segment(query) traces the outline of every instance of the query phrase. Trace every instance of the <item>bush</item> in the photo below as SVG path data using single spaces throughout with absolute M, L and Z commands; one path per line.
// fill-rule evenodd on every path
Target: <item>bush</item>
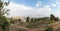
M 14 21 L 10 21 L 11 24 L 12 22 L 12 24 L 16 22 Z
M 46 27 L 48 28 L 43 31 L 54 31 L 54 29 L 50 26 L 48 27 Z
M 29 28 L 35 28 L 39 25 L 36 23 L 27 23 L 26 27 Z
M 0 19 L 0 25 L 3 30 L 5 30 L 9 29 L 10 22 L 9 24 L 9 22 L 5 16 L 1 16 Z
M 50 20 L 49 23 L 50 24 L 55 22 L 55 20 Z

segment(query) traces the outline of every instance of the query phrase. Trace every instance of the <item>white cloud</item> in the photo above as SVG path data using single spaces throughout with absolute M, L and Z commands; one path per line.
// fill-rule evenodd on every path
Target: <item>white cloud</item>
M 56 2 L 56 4 L 60 4 L 59 2 Z
M 35 17 L 39 17 L 40 15 L 43 16 L 48 16 L 52 13 L 52 14 L 56 14 L 55 15 L 60 17 L 59 12 L 60 14 L 60 9 L 55 9 L 57 10 L 52 12 L 52 9 L 51 9 L 49 5 L 44 6 L 41 8 L 37 7 L 39 8 L 35 7 L 32 7 L 26 6 L 22 4 L 19 4 L 11 2 L 9 6 L 10 10 L 10 16 L 15 16 L 13 15 L 18 16 L 28 16 Z
M 57 10 L 52 13 L 56 15 L 55 16 L 59 17 L 60 19 L 60 13 L 59 15 L 60 11 L 60 7 L 57 9 L 55 9 Z
M 36 5 L 36 7 L 40 7 L 42 3 L 40 2 L 42 1 L 38 1 Z
M 44 6 L 43 8 L 39 8 L 37 9 L 36 7 L 35 13 L 36 15 L 40 15 L 49 16 L 50 12 L 51 14 L 51 9 L 49 5 Z
M 28 11 L 33 9 L 34 8 L 30 7 L 20 4 L 13 3 L 11 2 L 8 8 L 10 8 L 11 12 L 10 10 L 10 15 L 20 15 L 25 16 L 27 12 Z
M 38 15 L 43 15 L 47 16 L 47 15 L 51 13 L 48 13 L 52 10 L 51 9 L 49 5 L 43 7 L 43 8 L 31 7 L 30 7 L 20 4 L 13 3 L 11 2 L 9 6 L 10 10 L 11 10 L 10 13 L 11 16 L 17 15 L 18 17 L 18 15 L 23 16 L 27 16 L 38 17 Z
M 60 2 L 56 1 L 55 3 L 51 4 L 51 6 L 55 7 L 60 4 Z
M 54 7 L 58 4 L 52 4 L 53 8 Z
M 10 0 L 3 0 L 1 1 L 7 2 Z

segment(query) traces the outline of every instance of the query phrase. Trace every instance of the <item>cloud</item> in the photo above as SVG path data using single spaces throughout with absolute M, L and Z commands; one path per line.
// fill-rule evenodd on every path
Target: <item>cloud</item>
M 37 7 L 32 7 L 26 6 L 22 4 L 19 4 L 11 2 L 8 8 L 10 8 L 10 16 L 20 16 L 18 15 L 23 16 L 29 16 L 34 17 L 38 17 L 42 15 L 43 17 L 43 15 L 48 16 L 49 13 L 50 15 L 51 9 L 49 5 L 47 5 L 41 8 Z
M 42 1 L 38 1 L 36 5 L 36 7 L 40 7 L 42 3 L 40 2 Z
M 50 5 L 44 5 L 42 8 L 41 4 L 42 6 L 42 2 L 41 1 L 37 1 L 36 5 L 35 6 L 37 7 L 30 7 L 25 5 L 12 2 L 9 3 L 11 4 L 7 7 L 10 9 L 10 15 L 8 16 L 24 16 L 37 17 L 43 17 L 51 15 L 49 14 L 54 14 L 55 16 L 60 18 L 60 13 L 59 15 L 60 11 L 60 0 L 56 1 L 58 2 L 53 3 Z M 55 10 L 52 9 L 53 7 L 54 9 Z M 8 0 L 4 0 L 6 1 Z M 41 7 L 40 8 L 40 6 L 41 6 Z M 52 8 L 51 9 L 51 7 L 52 7 Z M 56 7 L 56 8 L 55 9 L 55 7 Z
M 56 2 L 56 4 L 59 4 L 59 2 Z
M 10 0 L 3 0 L 1 1 L 7 2 Z
M 29 12 L 27 11 L 34 9 L 31 7 L 29 7 L 22 4 L 12 3 L 12 1 L 8 7 L 9 9 L 10 7 L 10 14 L 11 16 L 16 15 L 20 15 L 24 16 L 29 13 Z M 28 13 L 27 13 L 27 12 L 28 12 Z
M 52 14 L 56 15 L 55 16 L 60 18 L 60 13 L 59 15 L 60 11 L 60 10 L 56 9 L 58 10 L 52 12 Z
M 18 4 L 11 2 L 8 8 L 10 8 L 10 16 L 28 16 L 35 17 L 39 17 L 50 16 L 48 15 L 53 14 L 60 17 L 59 12 L 60 14 L 60 9 L 56 9 L 56 11 L 53 10 L 52 12 L 52 8 L 51 10 L 50 5 L 46 5 L 41 8 L 39 7 L 30 7 L 22 4 Z
M 51 4 L 52 7 L 57 7 L 58 4 L 59 6 L 60 2 L 56 1 L 56 2 Z
M 52 4 L 53 8 L 54 7 L 58 4 Z
M 52 6 L 57 6 L 56 11 L 53 10 L 49 7 L 52 7 L 50 5 L 46 5 L 41 8 L 39 4 L 37 7 L 31 7 L 21 4 L 19 4 L 11 2 L 9 6 L 7 7 L 10 8 L 10 15 L 8 16 L 28 16 L 35 17 L 39 17 L 50 16 L 48 15 L 53 14 L 59 17 L 60 17 L 59 12 L 60 14 L 60 8 L 59 10 L 60 7 L 54 4 Z M 58 7 L 59 7 L 59 8 L 58 9 Z
M 47 5 L 41 8 L 36 8 L 35 14 L 37 15 L 48 16 L 49 16 L 50 12 L 51 14 L 51 9 L 49 5 Z

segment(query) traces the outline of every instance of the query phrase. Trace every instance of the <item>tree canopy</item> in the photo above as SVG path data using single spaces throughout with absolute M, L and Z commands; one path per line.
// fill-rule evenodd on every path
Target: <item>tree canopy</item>
M 9 5 L 10 0 L 8 2 L 4 2 L 4 1 L 5 0 L 1 1 L 3 0 L 0 0 L 0 25 L 2 29 L 7 29 L 7 28 L 9 24 L 9 23 L 4 15 L 8 15 L 9 8 L 8 10 L 7 6 Z

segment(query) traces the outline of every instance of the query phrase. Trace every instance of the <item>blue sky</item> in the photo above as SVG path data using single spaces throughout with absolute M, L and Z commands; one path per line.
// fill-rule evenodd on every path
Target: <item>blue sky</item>
M 41 17 L 45 16 L 49 16 L 50 14 L 54 14 L 56 16 L 60 17 L 59 12 L 60 14 L 59 10 L 60 11 L 59 7 L 60 9 L 60 0 L 10 0 L 10 5 L 8 6 L 10 9 L 10 16 L 16 16 L 14 15 L 19 16 L 27 16 L 36 17 L 40 17 L 41 15 Z M 8 0 L 6 0 L 6 1 L 7 1 Z
M 26 5 L 29 6 L 33 6 L 31 7 L 35 6 L 35 4 L 39 1 L 41 1 L 42 5 L 49 5 L 56 2 L 56 0 L 11 0 L 11 2 L 13 2 Z

